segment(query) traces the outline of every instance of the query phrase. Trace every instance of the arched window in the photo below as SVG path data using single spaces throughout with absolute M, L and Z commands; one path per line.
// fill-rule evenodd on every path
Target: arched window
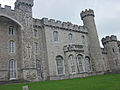
M 91 70 L 91 62 L 89 57 L 87 55 L 85 58 L 85 70 L 88 72 L 92 71 Z
M 58 74 L 60 75 L 64 74 L 64 61 L 62 56 L 57 56 L 56 58 L 57 70 Z
M 16 65 L 16 61 L 12 59 L 12 60 L 9 61 L 9 76 L 10 80 L 16 79 L 16 74 L 17 70 Z
M 12 26 L 10 26 L 9 29 L 9 35 L 15 35 L 15 28 Z
M 58 41 L 58 31 L 54 31 L 53 34 L 53 38 L 55 42 Z
M 15 53 L 15 42 L 12 40 L 10 40 L 9 43 L 9 52 L 11 53 Z
M 41 76 L 41 61 L 37 59 L 36 62 L 36 67 L 38 76 Z
M 75 60 L 73 55 L 70 55 L 68 58 L 70 67 L 70 70 L 73 74 L 75 71 Z
M 80 73 L 84 71 L 83 66 L 83 56 L 82 55 L 78 55 L 77 58 L 77 64 L 78 72 Z
M 68 36 L 70 42 L 71 40 L 72 42 L 73 36 L 70 32 Z
M 38 37 L 38 32 L 35 28 L 33 31 L 33 36 L 34 38 Z

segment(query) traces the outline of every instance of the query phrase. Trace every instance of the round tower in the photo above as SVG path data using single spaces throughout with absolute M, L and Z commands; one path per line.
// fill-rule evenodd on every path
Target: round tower
M 21 54 L 22 59 L 21 60 L 23 64 L 22 63 L 22 67 L 23 79 L 29 81 L 36 81 L 38 80 L 37 76 L 36 67 L 36 60 L 34 58 L 34 53 L 32 52 L 33 40 L 34 42 L 33 37 L 31 33 L 33 32 L 33 19 L 32 14 L 33 0 L 16 0 L 15 5 L 15 10 L 17 18 L 17 19 L 23 26 L 23 30 L 20 31 L 21 45 L 22 43 L 21 48 L 22 48 L 21 50 L 22 56 Z
M 89 37 L 88 43 L 89 45 L 88 46 L 90 54 L 91 59 L 93 66 L 93 70 L 97 72 L 102 71 L 104 70 L 103 66 L 103 62 L 101 50 L 99 41 L 97 32 L 96 28 L 95 19 L 94 21 L 95 14 L 94 16 L 94 11 L 90 9 L 88 11 L 87 8 L 84 12 L 83 10 L 80 15 L 81 15 L 81 18 L 83 21 L 84 26 L 87 28 L 88 32 L 88 39 Z
M 35 0 L 16 0 L 15 5 L 15 9 L 16 13 L 19 18 L 18 19 L 23 25 L 24 26 L 26 27 L 27 25 L 27 28 L 33 28 L 31 27 L 29 26 L 33 26 L 31 25 L 33 21 L 32 20 L 33 16 L 32 18 L 32 9 L 34 2 L 33 1 Z
M 108 63 L 110 68 L 110 70 L 114 72 L 114 71 L 118 71 L 120 68 L 120 56 L 118 44 L 117 37 L 113 35 L 111 36 L 107 36 L 104 38 L 102 38 L 102 43 L 104 47 L 107 52 Z

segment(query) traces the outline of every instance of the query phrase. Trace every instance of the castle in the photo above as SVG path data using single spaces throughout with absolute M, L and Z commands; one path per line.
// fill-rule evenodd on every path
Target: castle
M 32 17 L 32 14 L 33 0 L 16 0 L 14 10 L 12 10 L 10 6 L 5 5 L 5 9 L 0 6 L 0 81 L 21 80 L 34 81 L 55 80 L 73 78 L 83 77 L 95 75 L 100 75 L 105 73 L 106 72 L 110 72 L 119 71 L 120 69 L 120 41 L 118 41 L 116 36 L 112 35 L 113 36 L 108 36 L 102 39 L 102 41 L 104 48 L 101 48 L 100 45 L 94 19 L 94 11 L 90 9 L 88 10 L 82 11 L 80 15 L 84 25 L 83 26 L 73 25 L 72 23 L 68 22 L 62 22 L 58 20 L 48 19 L 49 18 L 36 19 Z

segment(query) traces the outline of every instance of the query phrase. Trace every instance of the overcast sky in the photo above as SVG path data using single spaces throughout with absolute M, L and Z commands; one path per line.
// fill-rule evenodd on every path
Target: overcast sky
M 55 19 L 63 21 L 68 21 L 73 23 L 74 24 L 82 25 L 82 22 L 79 15 L 82 10 L 91 8 L 92 9 L 93 9 L 95 13 L 95 17 L 98 33 L 101 41 L 101 38 L 106 36 L 107 35 L 117 35 L 118 39 L 120 40 L 120 7 L 120 0 L 34 0 L 34 4 L 35 2 L 33 9 L 33 17 L 36 18 L 40 18 L 40 19 L 44 17 Z M 2 5 L 2 6 L 6 4 L 12 6 L 13 9 L 14 7 L 14 2 L 17 0 L 0 0 L 0 2 Z

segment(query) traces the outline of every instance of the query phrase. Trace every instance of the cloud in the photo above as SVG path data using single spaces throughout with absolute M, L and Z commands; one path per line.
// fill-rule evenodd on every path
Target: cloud
M 50 18 L 57 19 L 64 21 L 69 21 L 73 23 L 82 25 L 82 21 L 80 19 L 80 12 L 85 9 L 88 8 L 86 9 L 92 8 L 95 12 L 95 19 L 97 27 L 98 32 L 100 39 L 105 36 L 108 35 L 114 34 L 118 36 L 119 40 L 120 39 L 119 35 L 120 21 L 120 5 L 120 0 L 34 0 L 35 3 L 33 9 L 33 17 L 41 19 L 40 18 L 46 17 Z M 13 8 L 15 0 L 0 0 L 0 3 L 5 4 L 12 5 Z

